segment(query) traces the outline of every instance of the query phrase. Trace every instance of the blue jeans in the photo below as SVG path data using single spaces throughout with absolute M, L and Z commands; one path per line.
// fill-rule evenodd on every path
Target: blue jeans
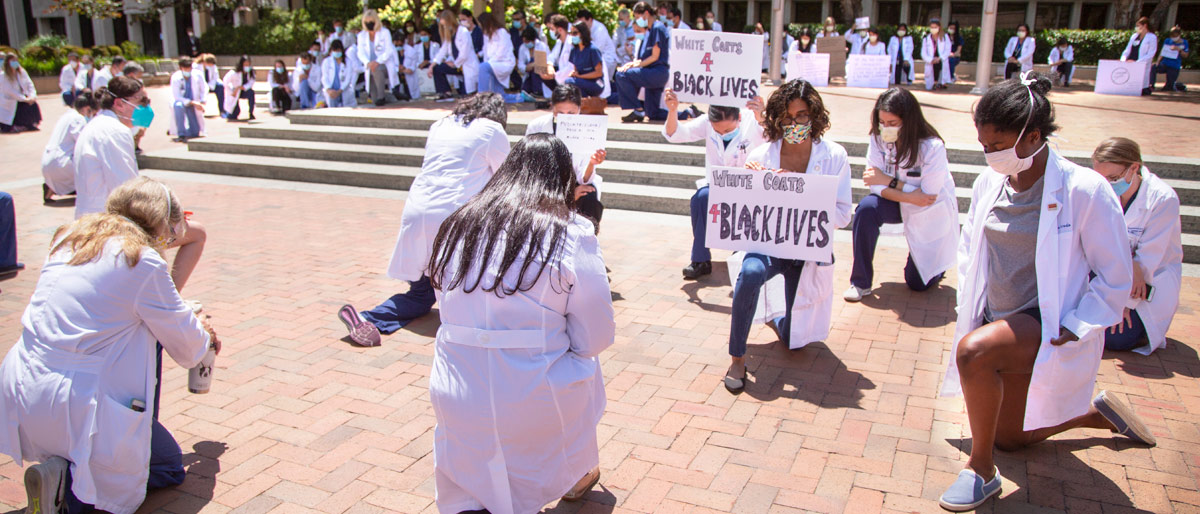
M 191 138 L 199 136 L 199 129 L 196 111 L 193 107 L 187 105 L 183 102 L 177 100 L 173 105 L 174 117 L 176 128 L 176 136 L 183 138 Z
M 580 79 L 573 77 L 566 79 L 565 83 L 573 85 L 580 89 L 583 97 L 598 97 L 603 91 L 603 87 L 595 80 Z
M 662 94 L 669 77 L 669 70 L 667 66 L 655 66 L 648 68 L 633 68 L 623 72 L 618 72 L 615 79 L 619 90 L 620 107 L 624 109 L 642 110 L 652 120 L 666 120 L 667 110 L 660 108 Z M 646 89 L 643 102 L 637 99 L 639 89 Z
M 302 80 L 299 85 L 298 96 L 301 109 L 310 109 L 316 106 L 317 92 L 312 89 L 307 80 Z
M 487 62 L 480 63 L 479 70 L 477 92 L 482 93 L 487 92 L 491 92 L 504 95 L 504 85 L 499 82 L 494 73 L 491 64 Z
M 1124 326 L 1122 333 L 1112 333 L 1108 327 L 1104 332 L 1104 339 L 1105 349 L 1115 351 L 1128 351 L 1142 345 L 1142 341 L 1146 336 L 1146 332 L 1144 324 L 1136 310 L 1131 310 L 1130 313 L 1131 326 Z M 1124 318 L 1120 323 L 1125 324 Z
M 222 83 L 218 82 L 213 90 L 214 95 L 216 96 L 218 109 L 218 114 L 219 112 L 223 118 L 224 116 L 224 104 L 225 98 L 224 91 L 224 87 Z
M 445 63 L 441 63 L 433 66 L 433 76 L 436 90 L 439 94 L 452 93 L 452 88 L 447 77 L 451 75 L 463 76 L 452 66 Z M 460 86 L 459 93 L 465 95 L 465 81 Z
M 417 318 L 429 313 L 437 299 L 429 278 L 423 276 L 418 281 L 409 281 L 410 289 L 406 293 L 396 294 L 373 309 L 359 313 L 367 320 L 374 325 L 381 333 L 389 334 L 398 330 Z
M 17 244 L 15 214 L 15 210 L 12 196 L 8 193 L 0 191 L 0 270 L 17 265 Z
M 690 200 L 690 210 L 693 238 L 691 254 L 691 262 L 706 262 L 711 261 L 711 252 L 706 246 L 706 235 L 708 208 L 709 187 L 706 185 L 696 191 Z
M 255 92 L 251 89 L 249 90 L 244 90 L 240 93 L 239 98 L 246 99 L 248 102 L 248 111 L 250 116 L 253 116 L 253 111 L 255 104 Z M 240 113 L 240 102 L 235 102 L 229 114 L 229 119 L 237 119 Z
M 786 311 L 783 317 L 774 320 L 785 344 L 790 342 L 790 314 L 793 306 L 804 261 L 777 258 L 755 253 L 747 253 L 744 258 L 734 289 L 729 344 L 729 354 L 734 357 L 743 357 L 746 352 L 748 334 L 751 326 L 763 285 L 769 280 L 779 274 L 784 274 Z
M 873 260 L 881 226 L 885 223 L 889 224 L 902 223 L 899 203 L 871 194 L 863 197 L 856 209 L 852 223 L 853 253 L 853 262 L 850 284 L 863 289 L 870 289 L 873 282 Z M 945 273 L 939 274 L 927 283 L 923 281 L 910 254 L 905 267 L 905 282 L 910 289 L 916 291 L 925 291 L 940 282 Z

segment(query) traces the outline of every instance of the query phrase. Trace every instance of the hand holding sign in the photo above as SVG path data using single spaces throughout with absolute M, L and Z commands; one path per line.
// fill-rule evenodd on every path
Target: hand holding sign
M 820 262 L 832 262 L 833 242 L 833 214 L 836 209 L 838 177 L 834 176 L 785 172 L 779 173 L 755 168 L 763 168 L 760 163 L 748 163 L 746 168 L 714 167 L 709 169 L 709 208 L 706 220 L 708 227 L 706 241 L 707 247 L 759 253 L 773 257 Z
M 758 95 L 760 87 L 762 52 L 762 35 L 674 29 L 670 33 L 670 76 L 667 86 L 674 91 L 680 101 L 737 107 L 742 108 L 748 100 Z

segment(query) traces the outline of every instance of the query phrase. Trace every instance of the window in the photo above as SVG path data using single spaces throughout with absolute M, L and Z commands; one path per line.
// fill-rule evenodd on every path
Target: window
M 979 2 L 952 2 L 951 7 L 951 19 L 956 20 L 964 27 L 970 26 L 977 27 L 982 24 L 982 14 L 983 4 Z
M 1105 3 L 1084 3 L 1081 10 L 1080 23 L 1079 28 L 1084 30 L 1093 29 L 1105 29 L 1108 15 L 1109 4 Z
M 808 1 L 795 1 L 792 8 L 793 10 L 791 23 L 810 24 L 818 24 L 822 23 L 821 13 L 822 5 L 820 2 Z
M 1050 29 L 1064 29 L 1069 27 L 1071 9 L 1072 5 L 1067 3 L 1051 3 L 1039 2 L 1037 6 L 1033 30 Z
M 933 19 L 940 19 L 943 25 L 949 23 L 949 20 L 941 20 L 942 16 L 942 2 L 938 1 L 913 1 L 909 3 L 909 18 L 908 22 L 913 25 L 927 25 Z
M 901 5 L 901 1 L 879 1 L 877 9 L 877 21 L 873 19 L 873 23 L 877 25 L 898 25 L 901 21 L 900 17 Z
M 721 18 L 723 31 L 736 32 L 740 32 L 745 30 L 747 25 L 747 4 L 740 2 L 726 1 L 721 4 L 722 15 Z
M 47 18 L 51 34 L 59 35 L 65 37 L 67 32 L 66 27 L 66 20 L 62 17 L 51 17 Z
M 1027 3 L 1021 2 L 1000 2 L 998 5 L 997 18 L 997 29 L 1007 28 L 1014 29 L 1019 25 L 1025 23 L 1026 19 L 1026 15 Z
M 77 16 L 81 31 L 81 38 L 82 46 L 86 48 L 95 46 L 94 32 L 91 18 L 80 15 L 74 15 Z
M 1200 3 L 1180 3 L 1177 8 L 1177 14 L 1175 24 L 1180 26 L 1189 30 L 1194 30 L 1200 27 Z
M 756 13 L 757 23 L 761 23 L 765 32 L 770 32 L 771 28 L 771 15 L 772 13 L 771 8 L 772 2 L 768 1 L 758 1 L 756 7 Z
M 682 21 L 686 22 L 690 26 L 694 27 L 696 18 L 705 18 L 707 13 L 711 8 L 711 2 L 698 2 L 690 1 L 685 3 Z

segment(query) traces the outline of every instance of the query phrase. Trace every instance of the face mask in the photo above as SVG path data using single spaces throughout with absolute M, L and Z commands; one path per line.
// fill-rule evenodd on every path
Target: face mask
M 579 45 L 581 42 L 581 36 L 570 36 L 570 41 L 572 45 Z
M 866 31 L 859 31 L 858 34 L 861 37 L 866 37 L 868 36 L 868 32 Z
M 92 67 L 92 65 L 88 64 L 81 64 L 80 67 L 84 72 L 89 71 Z
M 784 127 L 784 141 L 790 144 L 798 144 L 807 139 L 811 130 L 811 123 L 803 123 L 805 124 L 794 123 Z
M 869 37 L 869 41 L 874 44 L 875 43 L 877 43 L 879 38 L 878 37 L 877 35 L 872 35 L 870 36 Z
M 1114 182 L 1110 182 L 1111 186 L 1118 197 L 1126 193 L 1131 186 L 1131 182 L 1124 179 L 1119 179 Z
M 952 35 L 953 35 L 956 33 L 956 29 L 954 28 L 948 28 L 947 30 L 947 34 Z
M 121 100 L 127 104 L 134 107 L 133 111 L 129 119 L 134 127 L 148 128 L 150 125 L 154 117 L 154 112 L 149 105 L 136 105 L 122 98 Z
M 634 35 L 636 40 L 639 41 L 643 41 L 645 37 L 645 33 L 635 33 Z
M 665 23 L 668 19 L 666 15 L 659 15 L 659 20 Z
M 280 74 L 284 73 L 285 69 L 284 67 L 277 67 L 279 66 L 275 67 L 275 72 Z
M 334 29 L 335 33 L 336 33 L 340 34 L 342 31 L 342 27 L 338 26 L 337 25 Z
M 333 51 L 332 53 L 331 51 L 331 56 L 336 59 L 340 59 L 342 57 L 343 53 L 340 51 Z
M 716 21 L 715 20 L 714 18 L 706 18 L 706 22 L 711 25 L 712 24 Z
M 243 67 L 243 71 L 246 73 L 251 73 L 252 71 L 252 66 L 251 66 L 248 65 Z
M 647 27 L 648 23 L 646 19 L 644 18 L 638 17 L 640 18 L 637 18 L 636 22 L 638 26 L 643 28 Z
M 1018 31 L 1017 33 L 1017 37 L 1020 38 L 1025 38 L 1027 34 L 1025 31 Z
M 529 49 L 533 49 L 535 45 L 535 43 L 533 42 L 527 42 L 526 44 L 525 42 L 525 47 Z
M 883 142 L 888 143 L 894 143 L 898 141 L 900 129 L 902 127 L 889 127 L 880 125 L 879 127 L 880 137 Z
M 316 57 L 319 55 L 319 51 L 315 50 L 309 50 L 308 52 L 311 56 Z
M 420 36 L 420 40 L 422 43 L 426 43 L 430 41 L 430 36 Z
M 15 69 L 19 68 L 19 61 L 15 60 L 10 60 L 9 59 L 8 64 L 10 68 Z
M 897 36 L 902 38 L 907 35 L 905 30 L 898 30 L 896 33 Z
M 522 27 L 522 23 L 519 21 L 513 21 L 513 27 L 516 29 L 521 29 Z
M 302 69 L 306 70 L 306 71 L 311 69 L 312 65 L 310 64 L 302 64 Z
M 939 32 L 939 28 L 935 27 L 930 27 L 929 29 L 929 33 L 932 34 L 936 34 Z
M 807 45 L 810 43 L 810 39 L 806 37 L 802 38 L 801 39 L 801 43 L 805 45 Z
M 410 26 L 405 28 L 405 32 L 409 34 L 416 33 L 415 28 Z
M 721 136 L 722 141 L 727 143 L 732 141 L 738 134 L 740 130 L 740 127 L 734 129 L 734 130 L 722 135 Z
M 186 79 L 190 78 L 191 74 L 191 72 L 189 71 L 181 71 L 182 77 Z
M 825 28 L 826 32 L 834 32 L 835 30 L 835 26 L 833 25 L 826 25 Z
M 123 76 L 123 72 L 117 72 L 113 74 L 114 77 L 118 77 Z
M 369 31 L 373 31 L 375 28 L 375 22 L 371 21 L 369 21 L 364 23 L 365 28 Z

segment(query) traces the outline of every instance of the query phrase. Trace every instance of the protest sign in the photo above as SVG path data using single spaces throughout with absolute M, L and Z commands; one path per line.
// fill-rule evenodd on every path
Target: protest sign
M 834 229 L 833 218 L 837 200 L 838 176 L 752 170 L 743 168 L 713 167 L 709 169 L 709 207 L 706 218 L 707 228 L 706 245 L 711 248 L 759 253 L 774 257 L 821 262 L 832 262 Z
M 864 30 L 868 29 L 870 26 L 870 17 L 859 17 L 855 19 L 855 23 L 854 25 L 855 29 Z
M 835 37 L 822 37 L 815 40 L 817 47 L 817 53 L 830 55 L 829 74 L 830 77 L 839 77 L 845 75 L 845 67 L 847 50 L 845 37 L 839 36 Z
M 1135 96 L 1140 96 L 1143 88 L 1147 86 L 1149 81 L 1149 68 L 1148 63 L 1100 59 L 1098 62 L 1094 92 L 1100 94 Z
M 587 162 L 596 150 L 606 147 L 608 116 L 592 115 L 569 115 L 561 114 L 556 117 L 555 134 L 569 148 L 574 162 Z
M 750 99 L 760 95 L 760 86 L 763 43 L 761 35 L 675 29 L 670 32 L 670 75 L 666 86 L 675 91 L 680 101 L 743 108 Z
M 889 88 L 890 60 L 888 55 L 870 55 L 860 54 L 850 56 L 847 61 L 846 68 L 847 87 Z
M 534 72 L 540 74 L 544 74 L 548 72 L 547 53 L 540 50 L 534 50 Z
M 830 54 L 795 52 L 788 56 L 787 79 L 792 80 L 797 78 L 806 80 L 814 86 L 821 87 L 828 86 L 829 78 Z

